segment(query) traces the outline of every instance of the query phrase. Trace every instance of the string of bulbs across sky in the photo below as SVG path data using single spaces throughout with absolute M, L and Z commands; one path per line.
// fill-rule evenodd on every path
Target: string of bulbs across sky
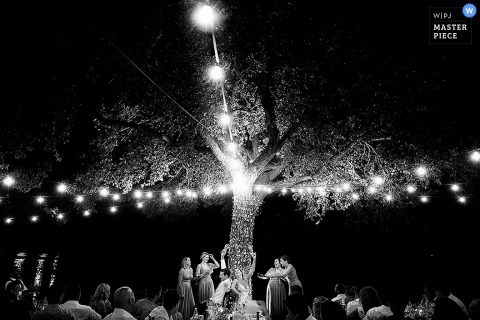
M 216 13 L 210 6 L 205 5 L 198 8 L 194 14 L 194 20 L 203 28 L 211 32 L 215 56 L 215 65 L 211 67 L 208 73 L 210 78 L 214 81 L 220 83 L 223 106 L 223 113 L 220 119 L 220 123 L 227 127 L 230 139 L 228 146 L 228 150 L 232 152 L 235 157 L 236 145 L 233 140 L 231 126 L 231 120 L 225 96 L 225 92 L 223 83 L 224 73 L 220 63 L 214 30 L 214 22 L 216 18 Z M 137 201 L 133 204 L 127 204 L 121 206 L 129 206 L 134 205 L 141 210 L 148 201 L 152 200 L 160 194 L 162 199 L 165 204 L 169 204 L 174 196 L 195 199 L 201 196 L 207 197 L 216 194 L 221 196 L 240 186 L 233 185 L 229 186 L 221 185 L 216 187 L 206 187 L 202 190 L 184 189 L 155 191 L 133 190 L 133 196 Z M 273 188 L 267 185 L 254 185 L 254 191 L 261 192 L 271 193 L 275 191 L 279 191 L 284 195 L 291 193 L 317 193 L 322 196 L 326 196 L 328 192 L 350 192 L 352 199 L 356 200 L 360 199 L 360 193 L 354 192 L 352 186 L 349 182 L 345 182 L 334 187 L 316 186 L 311 186 L 303 188 L 284 187 L 280 188 Z M 122 199 L 122 195 L 117 192 L 113 192 L 107 188 L 102 188 L 98 191 L 101 198 L 109 198 L 113 201 L 119 203 Z M 379 193 L 379 188 L 384 182 L 384 178 L 380 176 L 376 176 L 372 178 L 373 184 L 366 189 L 367 193 L 372 195 Z M 11 176 L 5 176 L 2 181 L 4 186 L 10 189 L 15 183 L 15 179 Z M 59 183 L 56 189 L 59 194 L 69 194 L 69 188 L 66 183 Z M 49 196 L 38 195 L 34 197 L 37 205 L 46 205 Z M 473 162 L 480 163 L 480 151 L 473 151 L 470 155 L 470 158 Z M 419 177 L 423 177 L 427 175 L 428 171 L 425 167 L 421 166 L 416 169 L 416 173 Z M 86 199 L 87 195 L 72 195 L 74 200 L 78 204 L 82 204 Z M 417 190 L 416 185 L 407 185 L 405 189 L 406 192 L 413 195 Z M 450 189 L 457 194 L 461 189 L 458 184 L 451 184 Z M 388 193 L 383 195 L 385 201 L 389 202 L 394 201 L 394 196 Z M 116 213 L 120 205 L 112 205 L 107 209 L 112 213 Z M 429 197 L 425 195 L 418 195 L 419 199 L 423 203 L 429 202 Z M 464 196 L 458 195 L 457 199 L 459 203 L 465 204 L 467 200 Z M 65 219 L 65 213 L 56 213 L 55 216 L 59 221 Z M 8 217 L 4 221 L 7 225 L 14 222 L 14 217 Z M 82 214 L 86 217 L 91 216 L 92 210 L 84 210 Z M 40 218 L 34 215 L 30 217 L 31 222 L 37 222 Z M 0 204 L 6 198 L 0 196 Z M 234 159 L 231 165 L 234 166 L 236 160 Z

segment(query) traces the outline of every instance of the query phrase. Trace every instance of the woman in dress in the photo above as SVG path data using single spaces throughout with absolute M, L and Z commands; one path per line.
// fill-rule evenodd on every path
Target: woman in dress
M 195 305 L 193 293 L 191 285 L 191 281 L 193 278 L 193 270 L 191 267 L 191 259 L 188 257 L 184 257 L 182 260 L 182 266 L 179 272 L 177 288 L 178 292 L 182 298 L 178 310 L 182 315 L 184 320 L 189 320 L 193 311 L 194 305 Z
M 280 265 L 285 269 L 281 271 L 280 271 L 278 275 L 273 274 L 271 275 L 265 275 L 266 277 L 270 279 L 281 278 L 285 278 L 288 280 L 289 284 L 289 295 L 293 286 L 295 285 L 299 286 L 303 291 L 303 287 L 300 281 L 297 276 L 296 270 L 292 264 L 291 265 L 291 261 L 289 257 L 285 255 L 283 255 L 280 259 Z
M 287 296 L 287 281 L 283 278 L 270 278 L 267 286 L 266 299 L 266 305 L 272 319 L 273 320 L 281 320 L 285 319 L 287 312 L 284 301 Z M 279 259 L 274 259 L 274 267 L 270 268 L 264 276 L 275 275 L 279 275 L 282 271 Z
M 110 287 L 108 284 L 102 283 L 97 286 L 95 293 L 91 299 L 90 304 L 91 308 L 103 317 L 105 317 L 109 313 L 113 311 L 112 305 L 109 301 L 110 291 Z
M 201 304 L 208 302 L 213 295 L 214 291 L 214 286 L 213 281 L 211 277 L 213 270 L 220 267 L 218 263 L 211 254 L 204 252 L 200 255 L 201 262 L 196 269 L 195 278 L 198 279 L 198 303 Z M 213 263 L 209 262 L 210 259 L 212 259 Z

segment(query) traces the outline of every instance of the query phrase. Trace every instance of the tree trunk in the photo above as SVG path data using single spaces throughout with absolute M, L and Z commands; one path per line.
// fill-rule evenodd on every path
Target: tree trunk
M 245 197 L 245 193 L 242 196 L 234 195 L 234 202 L 230 238 L 229 261 L 228 266 L 232 271 L 238 268 L 246 275 L 250 269 L 252 259 L 248 247 L 253 245 L 253 232 L 255 217 L 259 210 L 261 203 L 260 199 L 256 199 L 251 193 Z

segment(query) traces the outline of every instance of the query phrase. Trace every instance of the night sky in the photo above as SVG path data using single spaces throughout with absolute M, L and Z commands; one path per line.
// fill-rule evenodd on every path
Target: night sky
M 359 228 L 348 224 L 340 212 L 330 212 L 319 225 L 304 219 L 301 212 L 296 211 L 292 199 L 273 196 L 267 198 L 261 216 L 257 218 L 254 234 L 254 246 L 259 258 L 257 271 L 264 274 L 272 264 L 274 258 L 284 254 L 290 255 L 309 298 L 318 295 L 333 296 L 333 286 L 336 282 L 353 283 L 358 285 L 381 284 L 385 277 L 400 277 L 417 292 L 424 282 L 447 269 L 453 270 L 458 297 L 471 298 L 478 281 L 479 264 L 473 262 L 474 251 L 478 249 L 479 199 L 473 199 L 467 206 L 461 206 L 446 192 L 441 193 L 432 203 L 409 210 L 425 224 L 411 228 L 393 227 L 389 231 L 367 226 Z M 77 278 L 90 292 L 99 282 L 107 282 L 114 286 L 129 285 L 136 290 L 143 282 L 156 278 L 174 288 L 181 258 L 186 255 L 191 256 L 194 268 L 202 251 L 213 252 L 218 260 L 220 250 L 228 242 L 230 216 L 217 207 L 202 211 L 195 217 L 172 222 L 161 219 L 148 219 L 134 209 L 124 210 L 115 216 L 101 215 L 87 219 L 73 215 L 64 225 L 45 220 L 35 225 L 20 222 L 10 226 L 0 225 L 0 271 L 3 280 L 11 270 L 13 257 L 20 251 L 35 254 L 46 252 L 51 256 L 59 253 L 61 257 L 58 276 L 63 279 Z M 26 127 L 42 110 L 41 105 L 54 98 L 56 90 L 71 81 L 70 74 L 80 74 L 89 67 L 85 58 L 97 44 L 106 41 L 102 32 L 115 41 L 118 34 L 127 37 L 129 25 L 160 4 L 156 1 L 125 4 L 101 2 L 73 2 L 63 4 L 44 2 L 10 4 L 2 8 L 3 96 L 0 119 L 9 122 L 9 117 L 24 116 Z M 305 13 L 317 7 L 318 21 L 335 23 L 339 21 L 362 28 L 361 36 L 376 41 L 379 54 L 393 57 L 416 53 L 419 62 L 433 60 L 447 77 L 445 88 L 449 92 L 441 102 L 446 114 L 455 111 L 464 125 L 459 135 L 478 130 L 478 117 L 474 109 L 480 105 L 478 95 L 472 95 L 478 88 L 480 29 L 478 15 L 474 19 L 473 45 L 428 45 L 428 6 L 458 6 L 454 1 L 432 1 L 418 5 L 414 1 L 385 4 L 380 2 L 331 2 L 305 1 L 299 6 Z M 78 152 L 88 142 L 84 138 L 92 134 L 93 124 L 86 119 L 76 125 L 85 129 L 75 132 L 72 142 L 64 149 L 64 162 L 48 180 L 58 181 L 77 165 Z M 1 219 L 13 212 L 17 216 L 27 217 L 33 209 L 25 201 L 13 200 L 10 208 L 0 208 Z M 254 298 L 263 299 L 266 282 L 255 279 Z M 25 273 L 26 282 L 32 281 L 32 266 Z M 380 251 L 385 258 L 378 262 L 375 257 Z M 128 46 L 122 48 L 127 55 L 132 51 Z M 21 116 L 17 111 L 18 104 L 23 106 Z M 53 184 L 45 183 L 45 189 L 53 188 Z

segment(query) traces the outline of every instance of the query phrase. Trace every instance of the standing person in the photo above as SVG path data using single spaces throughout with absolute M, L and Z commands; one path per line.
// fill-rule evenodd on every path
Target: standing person
M 303 291 L 303 287 L 297 275 L 296 270 L 292 264 L 291 265 L 291 260 L 289 256 L 285 255 L 283 255 L 280 259 L 280 263 L 284 270 L 283 270 L 277 275 L 265 275 L 266 277 L 270 279 L 275 278 L 286 278 L 289 282 L 289 294 L 291 293 L 291 289 L 293 285 L 298 285 Z
M 199 281 L 198 290 L 198 298 L 197 302 L 200 304 L 204 304 L 210 300 L 213 295 L 214 291 L 214 284 L 211 275 L 214 269 L 219 268 L 220 266 L 213 256 L 207 252 L 203 252 L 200 257 L 201 263 L 197 265 L 195 276 Z M 214 263 L 209 262 L 210 258 Z
M 112 311 L 112 306 L 109 300 L 110 292 L 110 286 L 104 283 L 100 283 L 97 287 L 93 296 L 91 299 L 90 304 L 93 310 L 102 316 L 102 318 Z
M 271 316 L 272 320 L 281 320 L 285 319 L 287 312 L 284 301 L 287 296 L 287 287 L 288 289 L 287 281 L 283 278 L 270 278 L 267 286 L 266 297 L 266 306 Z M 259 276 L 266 279 L 266 276 L 275 276 L 279 276 L 282 271 L 279 259 L 274 259 L 274 267 L 270 268 L 264 276 Z
M 184 320 L 189 320 L 193 311 L 195 303 L 192 289 L 191 285 L 191 281 L 193 278 L 193 270 L 191 267 L 191 259 L 188 257 L 184 257 L 182 260 L 182 266 L 179 272 L 177 288 L 178 293 L 182 298 L 179 307 L 179 311 L 182 315 Z

